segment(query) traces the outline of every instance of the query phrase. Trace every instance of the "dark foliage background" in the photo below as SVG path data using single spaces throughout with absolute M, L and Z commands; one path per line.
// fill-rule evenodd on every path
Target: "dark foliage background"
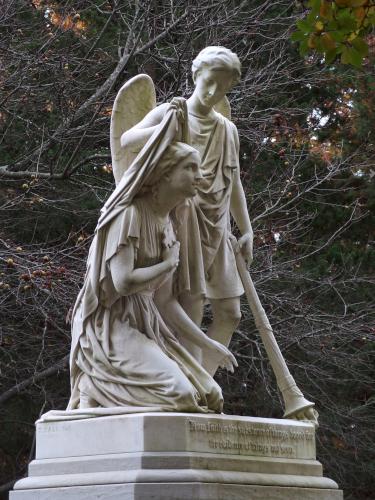
M 23 475 L 34 452 L 34 421 L 46 410 L 65 407 L 69 392 L 67 357 L 71 338 L 67 318 L 82 282 L 87 252 L 100 208 L 114 186 L 109 148 L 109 125 L 112 102 L 122 83 L 142 71 L 153 77 L 160 103 L 178 95 L 187 96 L 193 91 L 189 68 L 193 57 L 207 44 L 224 45 L 237 52 L 243 64 L 243 79 L 230 96 L 233 118 L 240 132 L 242 176 L 256 237 L 252 275 L 290 369 L 307 397 L 317 402 L 321 426 L 318 433 L 318 458 L 323 462 L 326 474 L 339 482 L 349 500 L 371 499 L 375 474 L 374 432 L 375 424 L 374 356 L 375 346 L 374 295 L 375 138 L 374 35 L 367 36 L 371 52 L 361 68 L 355 70 L 335 64 L 328 66 L 316 56 L 301 58 L 289 38 L 297 20 L 304 15 L 302 4 L 285 0 L 203 0 L 199 2 L 176 0 L 90 1 L 0 0 L 0 210 L 0 378 L 0 469 L 3 495 Z M 282 416 L 281 403 L 270 368 L 246 303 L 243 304 L 243 319 L 231 345 L 240 365 L 234 376 L 219 372 L 218 380 L 224 388 L 227 413 L 273 417 Z

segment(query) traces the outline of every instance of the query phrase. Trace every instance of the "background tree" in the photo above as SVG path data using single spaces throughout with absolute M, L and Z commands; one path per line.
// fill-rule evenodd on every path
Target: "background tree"
M 375 25 L 375 0 L 310 0 L 301 3 L 308 7 L 304 17 L 297 22 L 297 30 L 292 35 L 293 40 L 300 42 L 300 55 L 305 55 L 310 51 L 316 51 L 324 55 L 325 63 L 332 63 L 339 55 L 341 63 L 360 67 L 364 59 L 368 54 L 372 37 L 368 37 Z
M 67 359 L 70 345 L 69 313 L 82 282 L 88 248 L 101 206 L 114 187 L 109 148 L 109 122 L 114 96 L 124 81 L 143 71 L 154 79 L 160 102 L 193 92 L 189 66 L 194 56 L 207 44 L 224 45 L 237 52 L 243 64 L 243 79 L 230 95 L 234 120 L 240 132 L 242 174 L 255 230 L 256 246 L 252 275 L 289 366 L 307 397 L 315 401 L 321 416 L 317 451 L 329 474 L 345 489 L 347 499 L 371 499 L 375 459 L 372 444 L 374 437 L 374 203 L 374 46 L 368 33 L 369 53 L 360 71 L 333 64 L 327 68 L 316 54 L 301 58 L 289 38 L 302 14 L 301 5 L 287 0 L 204 0 L 197 2 L 182 0 L 84 1 L 0 0 L 1 52 L 0 124 L 2 128 L 0 164 L 0 335 L 1 405 L 0 460 L 4 495 L 16 478 L 22 476 L 34 451 L 34 420 L 45 411 L 66 406 L 69 390 Z M 232 346 L 241 366 L 234 375 L 218 373 L 218 381 L 224 386 L 227 413 L 281 417 L 281 404 L 270 368 L 246 303 L 243 304 L 243 319 Z

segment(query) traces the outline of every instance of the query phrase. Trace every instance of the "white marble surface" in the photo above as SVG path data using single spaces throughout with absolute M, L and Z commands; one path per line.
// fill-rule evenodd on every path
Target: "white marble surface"
M 204 304 L 207 300 L 211 306 L 213 322 L 208 327 L 207 336 L 227 347 L 241 317 L 240 296 L 245 292 L 258 329 L 284 400 L 285 411 L 284 416 L 288 418 L 309 419 L 317 425 L 318 414 L 314 409 L 314 403 L 305 399 L 288 369 L 247 269 L 253 258 L 253 232 L 240 175 L 239 150 L 240 146 L 237 128 L 231 120 L 231 107 L 226 95 L 239 82 L 241 75 L 241 63 L 236 54 L 227 48 L 219 46 L 209 46 L 200 51 L 192 63 L 192 75 L 194 83 L 194 91 L 188 99 L 176 97 L 170 102 L 156 106 L 154 84 L 148 75 L 137 75 L 121 87 L 114 104 L 111 125 L 111 143 L 113 170 L 118 187 L 137 161 L 137 153 L 141 156 L 155 136 L 171 108 L 176 112 L 178 123 L 175 139 L 192 145 L 200 154 L 202 177 L 197 185 L 194 202 L 186 212 L 187 216 L 179 229 L 180 259 L 175 289 L 175 296 L 191 320 L 197 325 L 201 325 Z M 187 336 L 185 329 L 178 339 L 202 365 L 212 376 L 220 365 L 220 358 Z M 181 332 L 181 325 L 165 302 L 156 300 L 160 313 L 175 332 Z M 241 235 L 238 242 L 231 233 L 228 222 L 232 217 Z M 180 407 L 178 411 L 191 411 Z M 228 368 L 228 360 L 223 364 Z
M 307 459 L 315 459 L 315 429 L 311 423 L 298 421 L 235 416 L 168 413 L 146 413 L 104 417 L 75 421 L 37 422 L 36 459 L 60 458 L 121 453 L 183 451 L 235 455 Z
M 322 468 L 315 455 L 315 427 L 310 422 L 218 415 L 152 413 L 112 416 L 75 421 L 43 422 L 37 423 L 36 458 L 29 466 L 29 476 L 16 484 L 9 500 L 39 500 L 67 498 L 71 500 L 101 499 L 158 500 L 249 499 L 301 500 L 301 491 L 305 500 L 342 500 L 342 495 L 335 482 L 322 476 Z
M 312 488 L 298 488 L 249 485 L 242 485 L 214 483 L 209 484 L 187 483 L 151 483 L 147 484 L 135 484 L 98 486 L 70 488 L 60 488 L 49 491 L 41 489 L 32 492 L 24 491 L 11 494 L 10 500 L 120 500 L 252 500 L 343 500 L 342 492 L 338 490 L 332 490 Z

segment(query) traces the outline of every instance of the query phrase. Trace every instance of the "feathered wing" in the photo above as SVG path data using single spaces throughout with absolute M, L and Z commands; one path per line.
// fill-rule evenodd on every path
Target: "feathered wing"
M 221 114 L 228 119 L 231 120 L 231 108 L 230 103 L 227 97 L 225 95 L 224 98 L 215 105 L 214 108 L 215 111 Z
M 151 78 L 145 74 L 140 74 L 130 79 L 122 86 L 117 95 L 112 110 L 110 130 L 110 142 L 113 172 L 115 179 L 117 185 L 133 159 L 132 155 L 128 155 L 126 149 L 121 147 L 121 137 L 123 133 L 131 128 L 142 120 L 150 111 L 156 107 L 156 94 L 154 84 Z

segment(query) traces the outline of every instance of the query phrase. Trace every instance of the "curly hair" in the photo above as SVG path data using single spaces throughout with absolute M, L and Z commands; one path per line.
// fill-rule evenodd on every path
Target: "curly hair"
M 241 64 L 237 55 L 229 49 L 219 46 L 208 46 L 199 53 L 192 63 L 192 73 L 194 81 L 198 72 L 203 68 L 206 67 L 221 69 L 226 69 L 232 72 L 233 76 L 233 84 L 239 83 L 241 76 Z

